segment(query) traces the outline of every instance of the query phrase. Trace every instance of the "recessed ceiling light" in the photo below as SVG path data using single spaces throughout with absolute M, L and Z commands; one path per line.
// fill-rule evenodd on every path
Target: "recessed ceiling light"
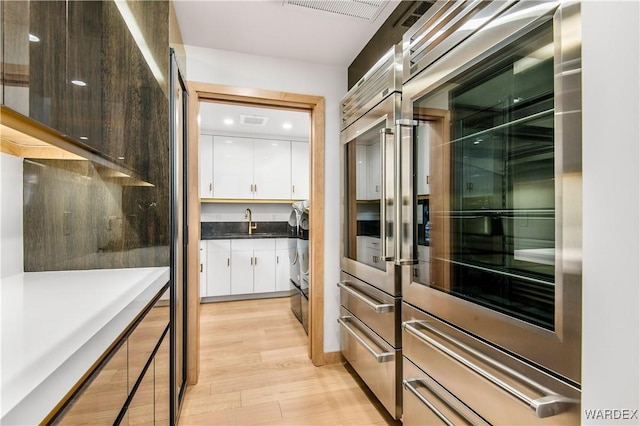
M 234 120 L 230 118 L 225 118 L 223 121 L 225 125 L 232 125 L 234 124 Z
M 41 39 L 37 36 L 33 34 L 29 34 L 28 37 L 30 42 L 39 42 L 40 40 Z
M 87 83 L 85 81 L 79 80 L 71 80 L 71 83 L 78 86 L 82 87 L 87 86 Z
M 283 128 L 288 130 L 292 128 L 292 124 L 288 122 L 284 122 L 282 126 Z

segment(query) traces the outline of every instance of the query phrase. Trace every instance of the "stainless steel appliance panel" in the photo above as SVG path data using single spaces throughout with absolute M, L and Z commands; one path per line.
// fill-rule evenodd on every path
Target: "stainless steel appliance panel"
M 580 423 L 580 391 L 555 377 L 485 343 L 407 304 L 403 304 L 403 345 L 404 355 L 445 388 L 491 424 L 559 425 Z
M 403 300 L 561 377 L 574 384 L 581 383 L 581 246 L 581 187 L 581 59 L 580 3 L 568 2 L 518 2 L 404 85 L 403 90 L 403 115 L 405 122 L 416 120 L 427 124 L 436 140 L 430 157 L 431 177 L 430 209 L 431 213 L 429 282 L 421 282 L 414 276 L 416 224 L 413 217 L 416 204 L 413 177 L 415 128 L 404 124 L 400 138 L 402 159 L 401 170 L 402 205 L 399 228 L 403 230 L 399 256 L 406 264 L 401 268 Z M 512 95 L 508 120 L 491 124 L 507 146 L 518 146 L 516 138 L 533 130 L 540 147 L 546 146 L 537 158 L 551 164 L 551 175 L 539 180 L 548 190 L 544 201 L 551 200 L 551 206 L 537 209 L 531 223 L 546 221 L 553 226 L 540 227 L 540 247 L 535 247 L 533 238 L 527 241 L 530 246 L 521 251 L 514 242 L 514 222 L 519 221 L 525 231 L 529 213 L 523 208 L 511 211 L 506 207 L 494 208 L 490 203 L 513 199 L 514 190 L 504 189 L 500 197 L 484 197 L 488 206 L 479 204 L 475 210 L 469 207 L 474 200 L 461 197 L 452 201 L 457 178 L 475 178 L 463 171 L 456 178 L 452 172 L 465 160 L 451 148 L 457 142 L 471 143 L 472 131 L 452 140 L 453 135 L 461 130 L 452 127 L 456 111 L 450 108 L 450 99 L 465 81 L 457 81 L 488 65 L 487 73 L 510 52 L 528 48 L 531 38 L 551 28 L 551 44 L 526 55 L 530 58 L 542 53 L 540 58 L 526 64 L 512 55 L 513 74 L 518 73 L 535 63 L 551 75 L 552 93 L 539 97 L 549 108 L 529 116 L 517 116 L 528 100 L 517 106 L 522 99 Z M 516 284 L 519 295 L 526 295 L 526 303 L 518 302 L 522 308 L 518 313 L 503 303 L 495 310 L 488 297 L 481 303 L 455 286 L 473 286 L 480 275 L 493 274 L 497 283 L 506 283 L 505 291 Z M 521 153 L 510 148 L 502 163 L 512 167 L 487 173 L 489 166 L 477 172 L 487 176 L 470 189 L 486 188 L 488 193 L 497 187 L 489 177 L 528 169 L 518 169 Z M 461 257 L 485 255 L 485 259 L 472 262 L 476 267 L 462 280 L 458 270 Z M 521 197 L 520 207 L 536 202 L 534 197 Z M 454 241 L 452 235 L 462 235 L 466 239 L 464 245 Z M 543 321 L 533 319 L 543 310 L 546 316 Z M 492 250 L 498 242 L 509 249 Z M 538 61 L 551 57 L 553 63 Z M 548 140 L 553 141 L 553 148 L 548 149 Z
M 406 358 L 403 358 L 403 426 L 424 425 L 490 425 L 486 421 L 427 374 Z
M 338 321 L 341 327 L 341 352 L 345 358 L 384 406 L 394 418 L 399 418 L 401 411 L 401 394 L 399 378 L 401 377 L 401 354 L 399 350 L 392 347 L 364 324 L 351 314 L 345 308 L 341 307 L 341 315 Z
M 395 244 L 395 169 L 394 164 L 396 150 L 392 127 L 399 116 L 401 97 L 396 93 L 389 96 L 366 114 L 340 133 L 342 147 L 341 156 L 341 223 L 342 234 L 341 243 L 341 269 L 357 277 L 394 296 L 400 295 L 400 283 L 394 262 Z M 371 197 L 357 195 L 362 185 L 366 185 L 369 181 L 367 174 L 359 175 L 359 169 L 377 173 L 379 194 Z M 369 258 L 358 245 L 360 235 L 378 239 L 381 248 L 371 256 L 376 262 L 365 262 Z M 356 153 L 361 146 L 373 153 L 377 154 L 377 163 L 367 170 L 357 164 L 362 161 Z
M 401 346 L 401 336 L 399 328 L 400 320 L 400 304 L 401 302 L 399 297 L 392 297 L 370 285 L 352 276 L 342 272 L 341 275 L 341 281 L 337 284 L 340 288 L 340 299 L 341 305 L 366 324 L 396 349 Z
M 402 86 L 401 75 L 397 70 L 402 64 L 402 46 L 398 44 L 385 53 L 378 61 L 354 86 L 343 99 L 340 106 L 341 120 L 341 131 L 366 114 L 380 102 L 390 94 L 397 91 L 400 91 Z

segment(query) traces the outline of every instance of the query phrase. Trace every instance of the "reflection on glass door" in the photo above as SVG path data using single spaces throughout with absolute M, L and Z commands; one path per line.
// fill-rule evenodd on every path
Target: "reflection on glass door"
M 414 268 L 414 281 L 550 330 L 554 329 L 555 265 L 554 113 L 553 45 L 551 24 L 546 24 L 492 57 L 451 80 L 436 92 L 414 103 L 414 118 L 418 123 L 414 144 L 416 174 L 415 223 L 418 263 Z
M 346 179 L 346 215 L 347 219 L 345 237 L 345 256 L 356 261 L 384 271 L 387 266 L 382 254 L 381 237 L 381 201 L 382 191 L 380 130 L 385 127 L 384 121 L 357 136 L 345 145 L 348 175 Z

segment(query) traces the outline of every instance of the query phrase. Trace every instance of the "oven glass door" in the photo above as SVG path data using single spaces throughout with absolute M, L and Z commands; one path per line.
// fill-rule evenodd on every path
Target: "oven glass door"
M 554 330 L 555 308 L 556 210 L 554 132 L 554 51 L 552 23 L 548 22 L 495 54 L 455 77 L 412 105 L 414 118 L 418 124 L 414 136 L 414 225 L 417 263 L 413 267 L 413 281 L 545 329 Z

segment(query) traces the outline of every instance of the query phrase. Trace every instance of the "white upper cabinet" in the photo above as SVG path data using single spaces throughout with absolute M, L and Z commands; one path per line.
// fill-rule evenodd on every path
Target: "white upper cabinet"
M 206 188 L 202 187 L 204 181 L 201 177 L 201 198 L 238 199 L 292 199 L 291 186 L 292 173 L 291 154 L 291 142 L 284 140 L 262 139 L 222 136 L 213 136 L 213 188 L 212 195 L 204 197 Z M 208 154 L 201 150 L 200 156 L 208 159 Z M 201 165 L 202 174 L 205 167 Z M 201 164 L 206 160 L 201 159 Z
M 214 177 L 213 186 L 213 194 L 214 198 L 253 198 L 253 139 L 222 136 L 214 136 L 213 147 L 213 155 L 214 159 L 213 164 Z
M 292 141 L 291 144 L 291 199 L 302 200 L 309 199 L 310 181 L 310 172 L 309 167 L 310 163 L 309 152 L 309 143 Z
M 368 185 L 368 189 L 367 198 L 370 200 L 377 200 L 381 199 L 381 167 L 380 142 L 367 146 L 367 167 L 368 175 L 367 179 Z
M 253 174 L 254 194 L 253 198 L 260 199 L 291 199 L 291 142 L 279 140 L 269 140 L 253 139 Z
M 200 180 L 199 184 L 200 190 L 200 198 L 213 198 L 213 136 L 202 134 L 199 140 L 199 162 Z
M 356 198 L 359 200 L 377 200 L 381 199 L 381 167 L 380 146 L 379 142 L 368 145 L 356 145 Z

